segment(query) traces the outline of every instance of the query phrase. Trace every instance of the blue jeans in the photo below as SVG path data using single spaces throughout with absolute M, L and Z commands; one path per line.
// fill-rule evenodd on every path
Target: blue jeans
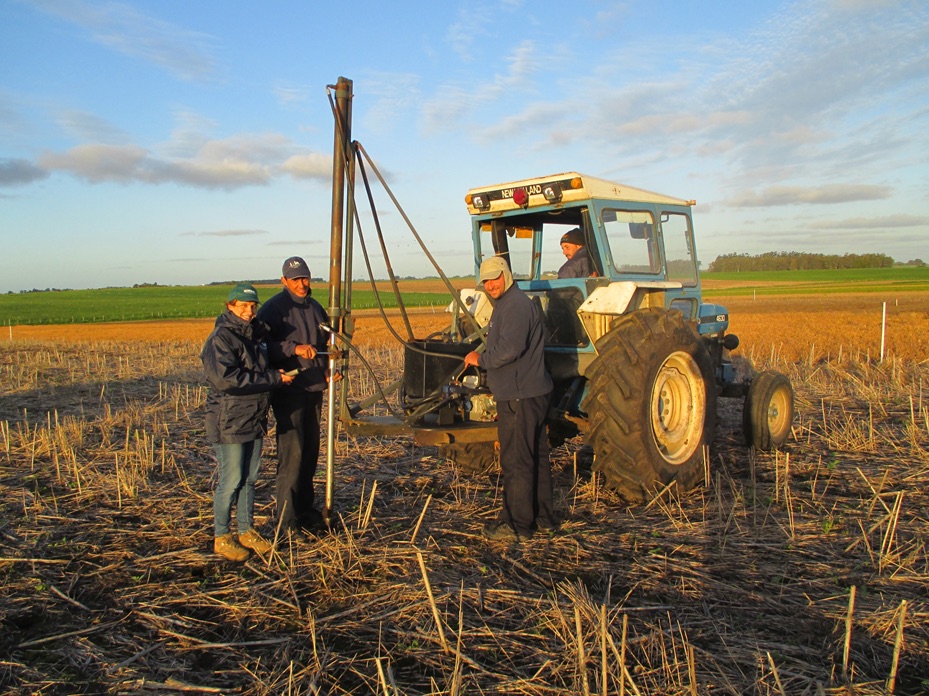
M 214 443 L 214 448 L 218 462 L 218 479 L 214 492 L 214 528 L 216 536 L 223 536 L 230 532 L 232 506 L 235 502 L 238 533 L 243 534 L 252 528 L 255 484 L 258 478 L 262 444 L 262 438 L 246 443 Z

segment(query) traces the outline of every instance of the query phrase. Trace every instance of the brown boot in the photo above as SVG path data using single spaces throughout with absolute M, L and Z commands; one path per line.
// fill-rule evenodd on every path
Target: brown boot
M 230 533 L 225 535 L 219 536 L 214 538 L 214 552 L 219 555 L 229 560 L 237 562 L 243 562 L 249 557 L 250 553 L 246 548 L 239 544 L 234 534 Z
M 272 549 L 272 545 L 267 541 L 254 529 L 249 529 L 246 533 L 238 535 L 238 541 L 241 546 L 254 551 L 260 554 L 268 553 Z

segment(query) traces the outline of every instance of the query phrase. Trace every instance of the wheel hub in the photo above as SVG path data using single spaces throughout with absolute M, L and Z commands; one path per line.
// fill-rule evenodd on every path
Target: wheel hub
M 662 364 L 657 373 L 653 388 L 651 402 L 651 429 L 658 450 L 668 463 L 678 465 L 688 461 L 701 441 L 706 414 L 706 386 L 696 361 L 686 352 L 678 351 L 670 355 Z

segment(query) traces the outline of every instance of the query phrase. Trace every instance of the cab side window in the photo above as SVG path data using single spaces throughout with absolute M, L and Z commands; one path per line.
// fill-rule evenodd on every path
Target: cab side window
M 683 286 L 695 286 L 697 282 L 697 271 L 689 217 L 685 215 L 673 213 L 663 213 L 662 218 L 662 233 L 667 263 L 668 279 L 681 282 Z
M 655 220 L 651 212 L 613 209 L 604 209 L 601 214 L 603 226 L 606 231 L 614 270 L 619 273 L 643 273 L 652 274 L 661 272 L 660 260 L 657 249 Z

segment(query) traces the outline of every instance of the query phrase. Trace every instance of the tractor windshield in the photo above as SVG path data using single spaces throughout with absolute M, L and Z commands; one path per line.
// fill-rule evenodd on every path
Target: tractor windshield
M 481 223 L 481 260 L 493 255 L 503 255 L 509 257 L 514 280 L 557 280 L 559 270 L 566 260 L 561 244 L 562 237 L 571 230 L 575 230 L 588 248 L 591 264 L 597 274 L 601 274 L 595 239 L 590 230 L 587 208 L 579 208 L 509 217 Z

